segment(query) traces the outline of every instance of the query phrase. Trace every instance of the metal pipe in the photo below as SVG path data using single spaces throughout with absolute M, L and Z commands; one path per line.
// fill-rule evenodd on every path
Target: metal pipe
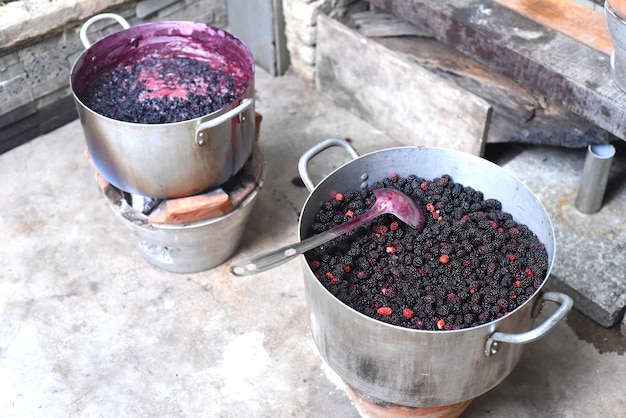
M 604 197 L 609 174 L 615 153 L 615 147 L 610 144 L 597 144 L 595 145 L 589 145 L 582 175 L 581 183 L 578 190 L 575 206 L 580 212 L 587 214 L 591 214 L 600 210 Z

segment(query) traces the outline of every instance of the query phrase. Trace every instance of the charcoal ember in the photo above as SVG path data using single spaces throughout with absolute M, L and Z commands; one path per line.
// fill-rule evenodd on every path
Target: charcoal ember
M 145 196 L 124 192 L 124 197 L 129 205 L 139 212 L 145 215 L 149 215 L 162 201 L 163 199 Z
M 375 200 L 372 190 L 384 187 L 396 188 L 411 197 L 423 210 L 426 216 L 426 226 L 420 233 L 391 215 L 379 216 L 368 224 L 309 251 L 305 255 L 312 272 L 335 297 L 355 310 L 380 321 L 407 328 L 430 330 L 453 330 L 475 327 L 505 316 L 529 299 L 541 286 L 547 274 L 548 258 L 545 246 L 527 226 L 516 222 L 511 214 L 503 211 L 501 201 L 485 198 L 481 192 L 453 181 L 448 175 L 427 180 L 414 175 L 407 177 L 393 176 L 382 180 L 361 191 L 351 191 L 322 203 L 309 231 L 311 235 L 325 231 L 367 211 Z

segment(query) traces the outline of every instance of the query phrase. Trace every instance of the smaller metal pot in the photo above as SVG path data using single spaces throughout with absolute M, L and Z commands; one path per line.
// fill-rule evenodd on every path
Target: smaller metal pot
M 81 28 L 81 37 L 86 49 L 77 59 L 71 70 L 70 83 L 90 155 L 99 173 L 114 186 L 129 193 L 159 198 L 173 198 L 194 195 L 221 185 L 242 168 L 250 155 L 255 140 L 254 81 L 254 60 L 251 52 L 240 40 L 223 30 L 198 23 L 177 21 L 149 23 L 132 27 L 120 16 L 108 13 L 92 17 Z M 181 55 L 210 62 L 214 68 L 224 68 L 238 73 L 247 82 L 245 90 L 234 102 L 212 113 L 190 120 L 175 123 L 157 124 L 131 123 L 112 119 L 93 111 L 82 100 L 85 90 L 101 74 L 120 64 L 128 65 L 156 51 L 161 56 Z M 124 28 L 90 45 L 86 35 L 89 26 L 101 19 L 115 19 Z
M 453 405 L 470 400 L 488 391 L 506 378 L 519 362 L 524 345 L 543 336 L 571 309 L 573 302 L 566 294 L 542 291 L 554 261 L 555 244 L 552 224 L 542 204 L 526 186 L 499 166 L 480 158 L 452 150 L 424 147 L 402 147 L 385 149 L 361 156 L 345 141 L 333 139 L 319 144 L 301 156 L 299 163 L 300 176 L 311 193 L 302 210 L 299 227 L 300 240 L 306 238 L 320 205 L 338 192 L 356 190 L 395 174 L 406 177 L 412 174 L 426 178 L 449 174 L 454 181 L 481 191 L 485 197 L 500 200 L 503 208 L 519 222 L 527 225 L 547 248 L 549 266 L 544 281 L 540 287 L 527 301 L 504 317 L 480 326 L 453 331 L 424 331 L 393 326 L 366 316 L 341 302 L 320 283 L 307 264 L 304 268 L 305 291 L 312 337 L 323 359 L 353 390 L 379 401 L 412 407 Z M 314 187 L 307 170 L 308 161 L 318 153 L 333 146 L 341 146 L 355 159 L 338 168 Z M 535 327 L 533 323 L 545 301 L 555 302 L 560 306 L 546 321 Z

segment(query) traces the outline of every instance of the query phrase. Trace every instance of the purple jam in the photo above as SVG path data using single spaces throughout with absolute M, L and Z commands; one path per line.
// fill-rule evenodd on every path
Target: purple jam
M 244 93 L 248 84 L 248 77 L 235 69 L 229 70 L 228 67 L 216 68 L 208 61 L 182 56 L 160 56 L 155 53 L 146 56 L 130 64 L 122 63 L 96 77 L 89 85 L 81 99 L 86 106 L 100 115 L 120 121 L 144 124 L 160 124 L 180 122 L 197 118 L 217 111 L 229 105 Z

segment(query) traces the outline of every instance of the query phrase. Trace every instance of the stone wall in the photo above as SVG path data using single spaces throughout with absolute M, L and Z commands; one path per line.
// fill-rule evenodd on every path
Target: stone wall
M 90 17 L 105 11 L 117 13 L 126 19 L 131 26 L 158 20 L 189 20 L 225 28 L 227 24 L 226 11 L 226 0 L 141 0 L 137 1 L 115 0 L 21 0 L 0 6 L 0 153 L 4 152 L 77 118 L 75 107 L 69 86 L 69 75 L 72 65 L 84 48 L 79 39 L 80 26 Z M 120 29 L 119 25 L 113 21 L 104 21 L 93 24 L 90 39 L 94 41 Z
M 285 21 L 285 30 L 287 41 L 287 47 L 290 53 L 291 69 L 298 76 L 312 83 L 314 81 L 315 65 L 316 26 L 317 18 L 320 13 L 341 20 L 352 12 L 367 10 L 369 6 L 368 2 L 361 0 L 283 0 L 283 10 Z

